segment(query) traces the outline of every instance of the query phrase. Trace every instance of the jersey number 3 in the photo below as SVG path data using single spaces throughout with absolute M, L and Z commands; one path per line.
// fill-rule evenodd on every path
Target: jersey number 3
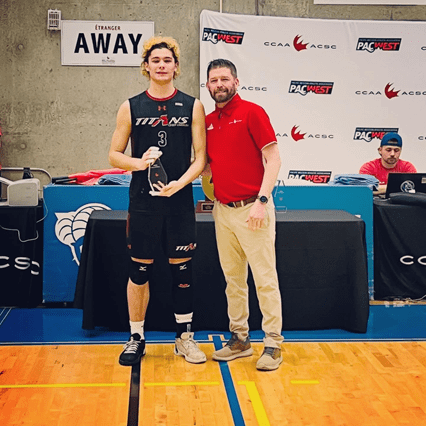
M 167 133 L 164 131 L 159 131 L 158 134 L 158 139 L 159 137 L 158 144 L 161 147 L 165 147 L 167 144 Z

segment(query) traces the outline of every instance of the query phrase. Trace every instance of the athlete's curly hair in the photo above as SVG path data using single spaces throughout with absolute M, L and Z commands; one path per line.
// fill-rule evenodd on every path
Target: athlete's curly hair
M 151 54 L 154 49 L 163 48 L 170 50 L 172 54 L 177 65 L 177 68 L 174 74 L 174 79 L 178 77 L 180 73 L 180 65 L 179 61 L 180 55 L 180 48 L 177 41 L 171 37 L 153 36 L 144 42 L 143 48 L 141 68 L 141 74 L 149 79 L 150 77 L 149 72 L 145 69 L 145 65 L 148 61 Z

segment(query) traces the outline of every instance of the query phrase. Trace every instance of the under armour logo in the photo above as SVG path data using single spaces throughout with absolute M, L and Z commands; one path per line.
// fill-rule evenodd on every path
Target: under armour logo
M 166 111 L 166 105 L 160 106 L 159 104 L 158 109 L 158 111 L 163 111 L 161 110 Z
M 179 269 L 180 271 L 185 270 L 187 269 L 187 265 L 185 264 L 181 265 L 180 264 Z
M 143 271 L 143 272 L 147 270 L 147 267 L 145 266 L 140 266 L 139 269 L 139 271 Z

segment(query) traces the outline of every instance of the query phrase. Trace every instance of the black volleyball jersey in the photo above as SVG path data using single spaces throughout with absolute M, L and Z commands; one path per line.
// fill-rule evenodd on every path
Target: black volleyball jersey
M 130 99 L 130 105 L 132 126 L 131 137 L 132 157 L 140 158 L 152 146 L 158 146 L 163 153 L 160 159 L 167 174 L 168 182 L 179 179 L 188 169 L 191 163 L 193 107 L 196 99 L 177 90 L 170 98 L 160 99 L 152 98 L 146 91 Z M 133 172 L 130 188 L 130 199 L 129 210 L 170 215 L 194 210 L 194 203 L 191 183 L 170 197 L 150 196 L 151 189 L 148 179 L 148 169 L 145 170 Z

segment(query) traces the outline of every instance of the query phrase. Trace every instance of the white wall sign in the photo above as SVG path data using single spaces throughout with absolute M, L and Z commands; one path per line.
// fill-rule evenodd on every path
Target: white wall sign
M 154 22 L 120 21 L 115 22 L 103 21 L 62 21 L 61 38 L 61 65 L 90 66 L 130 66 L 139 67 L 141 63 L 141 57 L 144 41 L 154 35 Z

